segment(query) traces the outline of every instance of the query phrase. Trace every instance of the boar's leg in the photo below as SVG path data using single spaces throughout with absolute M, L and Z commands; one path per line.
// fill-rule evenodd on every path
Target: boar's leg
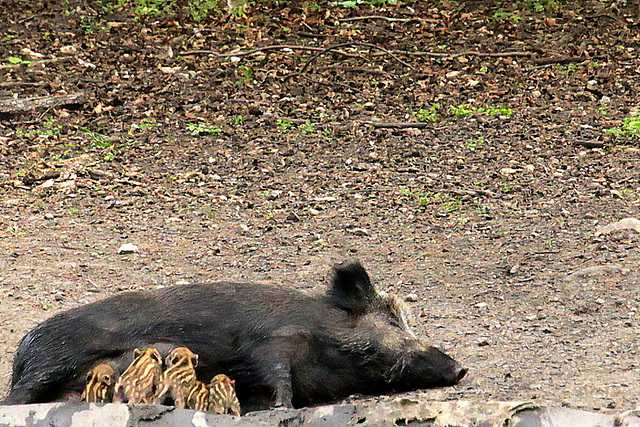
M 255 368 L 264 385 L 271 389 L 275 394 L 275 407 L 293 408 L 293 392 L 292 365 L 304 358 L 309 352 L 309 343 L 312 338 L 311 333 L 305 329 L 297 326 L 287 326 L 277 330 L 269 337 L 252 350 L 250 355 L 251 363 Z
M 290 361 L 279 351 L 274 352 L 274 347 L 269 345 L 261 347 L 254 352 L 253 363 L 257 369 L 257 374 L 262 383 L 274 392 L 275 396 L 275 407 L 280 407 L 293 408 L 292 399 L 293 397 Z

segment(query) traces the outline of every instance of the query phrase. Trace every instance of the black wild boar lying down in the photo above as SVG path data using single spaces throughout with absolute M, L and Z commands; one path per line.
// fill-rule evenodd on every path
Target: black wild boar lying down
M 199 356 L 198 377 L 207 383 L 215 374 L 226 373 L 236 381 L 238 399 L 246 410 L 276 406 L 297 407 L 340 399 L 354 393 L 375 394 L 451 385 L 456 384 L 467 372 L 455 360 L 433 347 L 421 343 L 408 327 L 403 312 L 395 299 L 376 292 L 360 263 L 339 264 L 334 268 L 331 285 L 326 294 L 310 296 L 291 289 L 248 283 L 224 283 L 185 285 L 150 291 L 124 293 L 58 314 L 40 324 L 22 339 L 14 360 L 11 390 L 4 404 L 36 403 L 62 399 L 83 392 L 85 373 L 100 363 L 110 363 L 120 375 L 131 360 L 121 361 L 136 348 L 155 347 L 161 348 L 187 347 Z

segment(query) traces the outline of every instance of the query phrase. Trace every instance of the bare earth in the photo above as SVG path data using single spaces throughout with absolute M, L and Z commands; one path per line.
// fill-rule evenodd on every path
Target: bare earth
M 640 218 L 640 152 L 638 136 L 604 134 L 639 107 L 640 71 L 637 9 L 611 9 L 609 2 L 582 2 L 581 6 L 516 11 L 473 3 L 433 4 L 424 1 L 407 6 L 305 9 L 302 2 L 270 7 L 259 3 L 244 17 L 221 16 L 199 23 L 175 15 L 134 19 L 133 14 L 85 3 L 26 4 L 0 3 L 0 99 L 84 93 L 81 104 L 0 115 L 0 396 L 8 392 L 13 354 L 21 337 L 39 322 L 61 311 L 127 290 L 206 281 L 235 280 L 263 282 L 321 293 L 332 264 L 347 259 L 361 260 L 379 288 L 407 297 L 417 334 L 451 354 L 471 371 L 459 386 L 427 392 L 430 398 L 523 400 L 614 412 L 634 408 L 640 399 L 637 377 L 639 337 L 640 234 L 630 229 L 597 235 L 598 228 L 627 217 Z M 397 55 L 362 45 L 341 46 L 312 59 L 314 51 L 277 49 L 231 58 L 233 54 L 271 45 L 327 47 L 343 43 L 371 43 Z M 421 128 L 376 128 L 371 123 L 420 123 Z M 139 246 L 135 254 L 117 254 L 124 242 Z M 405 21 L 344 18 L 381 15 Z M 451 109 L 465 105 L 473 112 L 456 116 Z M 10 56 L 33 63 L 12 65 Z M 432 121 L 426 111 L 439 103 Z

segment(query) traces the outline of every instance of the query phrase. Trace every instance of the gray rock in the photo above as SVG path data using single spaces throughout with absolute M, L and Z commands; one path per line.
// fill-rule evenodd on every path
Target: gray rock
M 0 427 L 78 427 L 93 426 L 126 427 L 146 426 L 150 427 L 185 426 L 199 427 L 306 426 L 314 427 L 356 425 L 369 426 L 390 426 L 410 424 L 417 426 L 465 426 L 474 425 L 488 427 L 509 425 L 519 427 L 567 427 L 572 426 L 587 427 L 640 426 L 640 420 L 634 410 L 617 416 L 565 408 L 539 407 L 530 402 L 512 402 L 460 400 L 439 402 L 428 400 L 419 396 L 386 398 L 380 403 L 364 402 L 295 409 L 282 409 L 252 412 L 242 417 L 238 417 L 156 405 L 141 405 L 78 403 L 62 402 L 43 404 L 0 406 Z

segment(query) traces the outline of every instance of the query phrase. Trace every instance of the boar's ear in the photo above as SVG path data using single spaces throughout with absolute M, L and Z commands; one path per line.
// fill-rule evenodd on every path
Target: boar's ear
M 328 295 L 335 305 L 344 310 L 356 315 L 360 315 L 365 313 L 372 303 L 375 297 L 375 291 L 365 270 L 358 262 L 353 263 L 342 263 L 334 266 L 330 289 L 328 291 Z

